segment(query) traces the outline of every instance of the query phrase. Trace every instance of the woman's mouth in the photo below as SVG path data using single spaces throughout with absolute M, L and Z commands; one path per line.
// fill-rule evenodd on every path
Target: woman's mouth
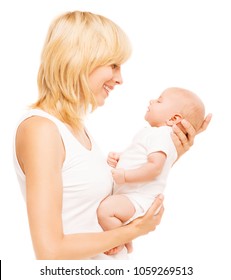
M 109 93 L 113 88 L 106 85 L 103 86 L 107 93 L 108 95 Z

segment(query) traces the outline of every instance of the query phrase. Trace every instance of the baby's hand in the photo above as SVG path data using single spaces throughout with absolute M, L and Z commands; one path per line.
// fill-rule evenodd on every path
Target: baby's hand
M 111 170 L 113 179 L 114 179 L 114 182 L 119 185 L 122 184 L 126 183 L 125 182 L 125 173 L 124 169 L 120 168 L 116 169 L 113 169 Z
M 110 152 L 108 155 L 107 161 L 108 165 L 114 168 L 115 168 L 119 160 L 120 156 L 120 154 L 115 152 Z

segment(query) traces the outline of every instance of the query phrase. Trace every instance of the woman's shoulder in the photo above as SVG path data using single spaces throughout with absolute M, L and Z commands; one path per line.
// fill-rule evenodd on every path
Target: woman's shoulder
M 58 128 L 61 124 L 64 125 L 57 118 L 50 114 L 40 109 L 30 109 L 25 112 L 24 113 L 19 120 L 17 126 L 17 131 L 23 130 L 29 130 L 34 132 L 38 132 L 43 130 L 47 131 L 51 133 L 58 129 Z
M 32 134 L 32 136 L 38 134 L 42 133 L 42 132 L 47 134 L 48 135 L 57 131 L 57 127 L 55 123 L 51 120 L 45 117 L 41 116 L 33 115 L 34 116 L 30 116 L 22 120 L 18 126 L 17 130 L 17 134 L 21 133 L 25 134 L 26 133 Z
M 42 145 L 44 146 L 55 145 L 55 143 L 59 145 L 58 143 L 61 142 L 61 138 L 58 127 L 57 126 L 52 120 L 40 115 L 29 115 L 21 119 L 21 121 L 18 126 L 16 132 L 16 142 L 26 147 L 26 146 L 37 147 Z
M 39 116 L 31 116 L 31 117 L 24 119 L 19 125 L 16 133 L 16 137 L 15 141 L 18 160 L 23 171 L 22 162 L 32 162 L 34 157 L 35 159 L 42 158 L 46 159 L 50 158 L 54 158 L 56 161 L 63 162 L 65 155 L 62 141 L 57 126 L 50 120 L 46 118 Z

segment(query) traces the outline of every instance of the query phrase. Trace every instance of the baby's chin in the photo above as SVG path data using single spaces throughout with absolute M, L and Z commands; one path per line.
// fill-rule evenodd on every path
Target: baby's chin
M 150 125 L 151 122 L 149 114 L 148 110 L 144 116 L 145 121 L 147 121 Z
M 145 114 L 144 120 L 151 126 L 153 126 L 146 116 Z

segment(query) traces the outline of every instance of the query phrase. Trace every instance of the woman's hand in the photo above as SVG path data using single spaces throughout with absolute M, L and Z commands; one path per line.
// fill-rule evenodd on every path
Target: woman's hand
M 144 235 L 150 232 L 155 230 L 157 225 L 159 225 L 164 211 L 163 203 L 164 197 L 161 193 L 160 195 L 158 195 L 153 203 L 144 216 L 137 218 L 131 222 L 138 230 L 140 233 L 140 235 Z
M 192 125 L 186 120 L 184 118 L 181 122 L 181 126 L 182 125 L 185 131 L 185 133 L 176 125 L 173 126 L 173 129 L 172 138 L 178 154 L 178 158 L 188 151 L 192 145 L 193 145 L 195 136 L 200 133 L 206 130 L 211 120 L 212 116 L 212 114 L 208 114 L 205 118 L 202 124 L 200 129 L 196 132 Z

